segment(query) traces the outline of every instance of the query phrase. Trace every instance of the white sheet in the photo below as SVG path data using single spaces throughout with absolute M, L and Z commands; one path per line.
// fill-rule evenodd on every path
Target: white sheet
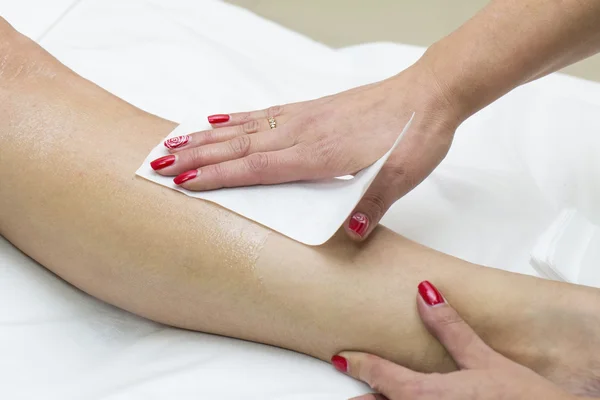
M 35 40 L 39 40 L 54 27 L 59 24 L 63 17 L 67 15 L 72 8 L 76 6 L 79 0 L 52 0 L 48 1 L 40 0 L 0 0 L 0 16 L 10 22 L 11 25 L 20 32 Z
M 177 121 L 195 107 L 224 113 L 314 97 L 388 76 L 412 63 L 423 51 L 416 47 L 381 43 L 335 51 L 235 7 L 211 0 L 131 0 L 29 1 L 25 3 L 0 0 L 0 13 L 7 11 L 51 52 L 74 70 L 143 109 Z M 336 372 L 328 364 L 295 353 L 257 344 L 170 328 L 138 318 L 88 296 L 58 279 L 0 238 L 0 398 L 91 399 L 205 399 L 343 399 L 365 392 L 365 387 Z M 598 112 L 600 105 L 600 86 L 558 74 L 516 91 L 471 119 L 460 128 L 449 156 L 432 176 L 395 206 L 383 222 L 398 232 L 427 245 L 468 260 L 524 273 L 534 273 L 528 264 L 530 250 L 537 237 L 562 207 L 577 206 L 591 221 L 599 221 L 600 168 L 594 155 L 600 154 Z M 228 107 L 234 96 L 239 109 Z M 43 18 L 31 10 L 43 10 Z

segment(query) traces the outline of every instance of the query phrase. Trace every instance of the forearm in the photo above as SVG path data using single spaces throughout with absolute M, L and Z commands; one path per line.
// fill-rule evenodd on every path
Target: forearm
M 600 2 L 596 0 L 494 0 L 456 31 L 431 46 L 420 61 L 423 67 L 431 70 L 448 97 L 459 110 L 462 120 L 518 86 L 569 65 L 600 51 Z

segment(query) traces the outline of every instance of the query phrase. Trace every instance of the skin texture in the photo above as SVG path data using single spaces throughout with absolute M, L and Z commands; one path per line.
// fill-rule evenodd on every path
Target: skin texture
M 100 299 L 137 314 L 170 325 L 266 343 L 299 351 L 326 360 L 342 350 L 367 351 L 419 371 L 450 371 L 457 367 L 444 349 L 424 328 L 414 306 L 414 289 L 424 278 L 434 281 L 470 325 L 496 351 L 527 366 L 575 394 L 597 391 L 600 372 L 592 350 L 598 347 L 600 291 L 479 267 L 413 243 L 382 227 L 375 229 L 369 242 L 351 243 L 342 232 L 321 248 L 303 246 L 216 206 L 134 177 L 134 172 L 153 146 L 176 125 L 135 108 L 80 77 L 3 22 L 0 26 L 0 181 L 0 233 L 29 256 L 70 283 Z
M 216 188 L 334 177 L 353 173 L 371 164 L 387 151 L 412 113 L 417 112 L 416 118 L 402 145 L 396 149 L 345 225 L 346 231 L 353 240 L 365 240 L 391 205 L 425 179 L 447 154 L 456 128 L 470 116 L 518 86 L 548 74 L 600 51 L 600 2 L 596 0 L 494 0 L 459 29 L 431 46 L 423 57 L 410 68 L 387 80 L 316 100 L 273 107 L 268 109 L 209 118 L 216 131 L 200 132 L 184 146 L 173 149 L 176 159 L 170 166 L 159 170 L 159 174 L 176 176 L 189 170 L 198 170 L 192 179 L 177 183 L 190 190 L 207 190 Z M 272 130 L 268 122 L 269 117 L 276 117 L 277 128 Z

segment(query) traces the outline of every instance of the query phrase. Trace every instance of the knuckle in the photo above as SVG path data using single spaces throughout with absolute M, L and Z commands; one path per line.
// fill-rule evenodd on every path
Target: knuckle
M 267 117 L 276 117 L 282 114 L 283 112 L 283 106 L 277 105 L 269 107 L 265 111 Z
M 378 219 L 384 214 L 388 207 L 385 199 L 383 194 L 378 192 L 373 192 L 365 195 L 364 200 L 367 204 L 370 210 L 371 218 Z
M 441 327 L 445 327 L 459 325 L 465 323 L 461 316 L 457 313 L 450 309 L 445 307 L 443 312 L 439 313 L 434 317 L 433 322 Z
M 321 167 L 331 172 L 342 173 L 353 172 L 348 170 L 349 168 L 349 164 L 346 157 L 340 157 L 340 152 L 338 146 L 334 140 L 320 140 L 312 146 L 312 156 Z
M 242 157 L 248 154 L 251 145 L 251 141 L 250 137 L 246 136 L 239 136 L 232 139 L 228 142 L 231 150 L 233 154 L 239 157 Z
M 327 161 L 332 159 L 336 152 L 336 146 L 334 142 L 329 140 L 322 140 L 317 143 L 318 147 L 317 148 L 317 154 L 323 159 Z
M 305 144 L 305 143 L 301 143 L 294 146 L 298 160 L 303 163 L 306 164 L 311 160 L 313 160 L 312 154 L 311 147 Z
M 203 131 L 199 137 L 198 144 L 200 145 L 216 143 L 224 141 L 223 140 L 223 136 L 224 132 L 222 130 L 218 129 L 210 129 L 212 130 Z
M 316 161 L 311 147 L 305 144 L 300 144 L 295 146 L 294 147 L 294 153 L 290 160 L 290 163 L 293 163 L 296 167 L 304 170 L 308 170 L 313 171 L 318 167 L 318 163 Z
M 206 143 L 210 143 L 215 141 L 216 137 L 215 130 L 210 130 L 202 132 L 200 138 L 201 138 L 201 142 Z
M 422 179 L 418 179 L 417 175 L 412 170 L 409 165 L 402 163 L 386 169 L 385 173 L 386 178 L 390 185 L 390 187 L 394 189 L 398 198 L 402 196 L 419 184 Z
M 260 129 L 260 125 L 258 121 L 256 120 L 251 120 L 241 125 L 241 129 L 242 133 L 246 134 L 250 134 L 258 132 Z
M 269 157 L 264 153 L 255 153 L 245 158 L 246 165 L 249 171 L 256 174 L 259 174 L 268 168 L 270 163 Z
M 225 171 L 222 166 L 221 164 L 215 164 L 204 167 L 202 173 L 208 175 L 213 179 L 220 182 L 224 180 L 226 176 L 225 175 Z
M 385 366 L 380 358 L 369 354 L 365 356 L 365 358 L 362 362 L 362 368 L 360 368 L 360 378 L 368 384 L 372 388 L 378 391 L 384 383 L 385 370 Z
M 187 150 L 185 154 L 187 155 L 192 162 L 198 162 L 204 158 L 204 151 L 203 147 L 199 146 L 201 147 L 194 147 L 190 149 Z
M 248 122 L 254 119 L 251 112 L 241 112 L 236 115 L 236 120 L 239 121 L 238 123 L 244 124 L 242 123 Z
M 389 181 L 395 186 L 399 185 L 403 183 L 408 179 L 410 175 L 407 168 L 405 164 L 399 164 L 388 170 L 387 172 L 389 176 Z

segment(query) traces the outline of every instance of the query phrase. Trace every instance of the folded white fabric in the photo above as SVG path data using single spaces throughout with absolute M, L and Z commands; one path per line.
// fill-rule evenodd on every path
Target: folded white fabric
M 554 280 L 600 287 L 600 270 L 598 266 L 600 262 L 600 228 L 592 223 L 580 212 L 572 207 L 563 210 L 542 234 L 532 251 L 531 264 L 541 275 Z

